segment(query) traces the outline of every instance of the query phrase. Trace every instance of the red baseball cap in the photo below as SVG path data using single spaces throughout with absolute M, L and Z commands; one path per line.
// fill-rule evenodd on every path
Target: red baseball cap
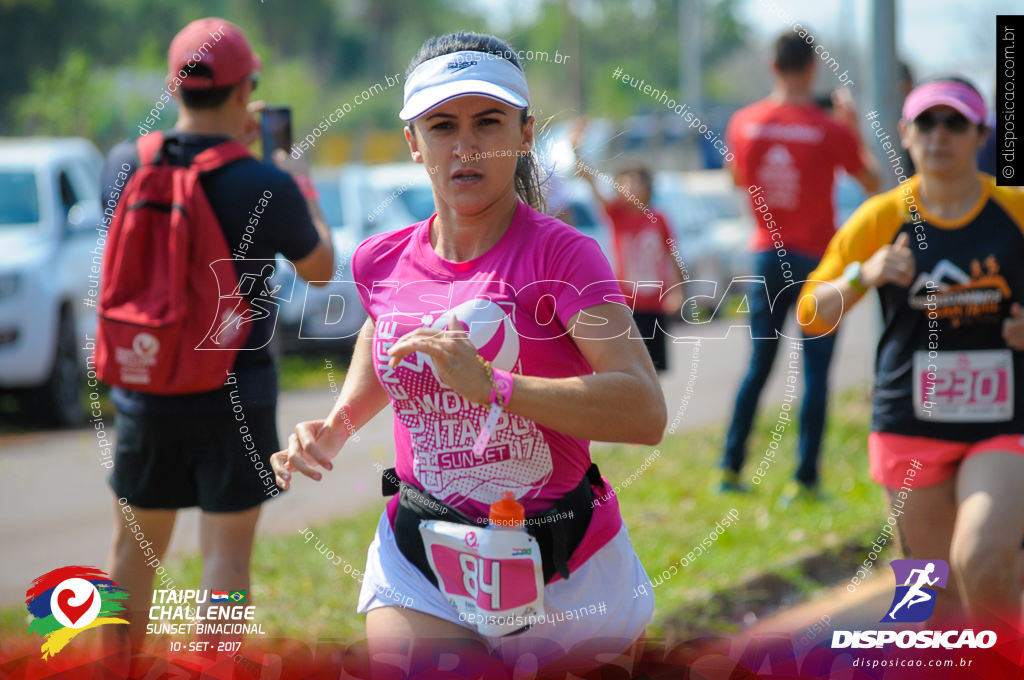
M 208 17 L 191 22 L 174 37 L 168 51 L 168 62 L 170 78 L 181 78 L 181 87 L 187 89 L 209 89 L 235 85 L 253 73 L 261 69 L 261 61 L 251 47 L 241 28 L 228 20 L 215 17 Z M 199 62 L 210 69 L 212 76 L 188 75 L 182 78 L 182 72 Z

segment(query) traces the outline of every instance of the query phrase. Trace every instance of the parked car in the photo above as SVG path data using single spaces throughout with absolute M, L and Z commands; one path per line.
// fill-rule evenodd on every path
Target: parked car
M 748 244 L 756 226 L 742 192 L 735 187 L 727 171 L 721 170 L 657 173 L 652 204 L 666 216 L 676 237 L 678 249 L 686 265 L 690 278 L 716 281 L 715 299 L 702 306 L 715 308 L 734 277 L 751 275 L 753 264 Z
M 312 286 L 296 276 L 295 268 L 280 257 L 270 284 L 290 293 L 286 299 L 281 300 L 274 342 L 278 349 L 285 352 L 321 352 L 327 350 L 348 351 L 354 344 L 355 336 L 366 317 L 353 284 L 348 260 L 360 240 L 356 229 L 346 224 L 346 214 L 339 169 L 316 168 L 312 173 L 324 218 L 330 230 L 335 253 L 335 269 L 330 282 L 323 286 Z
M 411 163 L 372 165 L 353 164 L 337 168 L 317 168 L 313 175 L 326 221 L 331 229 L 335 255 L 335 271 L 330 282 L 322 287 L 315 287 L 295 278 L 294 269 L 280 261 L 271 285 L 282 284 L 282 290 L 294 289 L 291 299 L 281 303 L 276 341 L 283 351 L 349 350 L 354 344 L 357 332 L 366 319 L 351 273 L 351 257 L 356 246 L 371 235 L 403 227 L 426 218 L 433 214 L 434 202 L 429 178 L 423 165 Z
M 430 217 L 434 212 L 433 192 L 428 172 L 424 165 L 410 162 L 370 165 L 354 165 L 346 167 L 343 176 L 343 189 L 352 209 L 351 221 L 362 225 L 362 238 L 400 228 Z
M 548 213 L 556 216 L 576 228 L 584 234 L 595 239 L 609 260 L 613 257 L 611 247 L 610 227 L 606 217 L 596 201 L 591 188 L 585 181 L 579 178 L 565 179 L 556 174 L 549 178 L 548 182 L 553 185 L 547 199 Z
M 89 295 L 90 288 L 98 289 L 102 246 L 97 229 L 102 217 L 99 200 L 99 179 L 103 158 L 92 142 L 78 138 L 0 138 L 0 390 L 16 395 L 28 416 L 39 424 L 66 426 L 80 423 L 84 417 L 81 398 L 88 335 L 95 329 L 95 306 L 98 297 Z
M 331 229 L 335 248 L 335 274 L 325 287 L 314 287 L 294 278 L 294 270 L 282 263 L 278 268 L 271 285 L 281 284 L 284 291 L 295 283 L 295 291 L 291 300 L 281 305 L 278 332 L 279 347 L 285 351 L 321 351 L 325 348 L 350 349 L 366 317 L 352 280 L 351 256 L 356 246 L 371 235 L 401 228 L 428 218 L 434 213 L 434 198 L 429 176 L 423 165 L 408 162 L 373 165 L 352 164 L 342 168 L 314 170 L 314 177 L 325 216 Z M 607 254 L 609 246 L 608 229 L 599 215 L 588 186 L 578 178 L 563 179 L 555 176 L 549 182 L 558 182 L 566 213 L 564 217 L 584 233 L 596 239 Z
M 541 137 L 537 144 L 542 170 L 547 212 L 578 228 L 583 233 L 597 240 L 609 261 L 613 257 L 611 249 L 610 226 L 594 195 L 591 186 L 577 175 L 577 163 L 580 157 L 585 159 L 600 156 L 611 134 L 611 125 L 607 120 L 600 119 L 589 122 L 578 151 L 573 150 L 570 140 L 573 124 L 565 122 L 556 124 Z

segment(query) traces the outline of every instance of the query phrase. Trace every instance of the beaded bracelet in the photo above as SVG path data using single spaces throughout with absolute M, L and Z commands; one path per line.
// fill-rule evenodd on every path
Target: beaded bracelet
M 493 368 L 492 363 L 478 354 L 477 359 L 484 367 L 487 373 L 489 381 L 492 387 L 489 399 L 492 404 L 496 404 L 500 407 L 504 408 L 509 402 L 514 384 L 512 374 L 503 370 Z
M 493 368 L 491 363 L 478 354 L 477 359 L 485 369 L 491 386 L 490 401 L 491 405 L 490 410 L 476 442 L 472 449 L 474 454 L 478 456 L 482 454 L 500 417 L 502 411 L 511 398 L 514 382 L 512 374 L 503 370 Z

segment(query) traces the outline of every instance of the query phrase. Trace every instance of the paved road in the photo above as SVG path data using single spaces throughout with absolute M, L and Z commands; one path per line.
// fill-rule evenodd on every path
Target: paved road
M 21 603 L 30 580 L 66 563 L 104 565 L 113 528 L 112 497 L 106 484 L 107 470 L 101 467 L 92 430 L 65 431 L 0 436 L 0 476 L 5 486 L 0 505 L 0 543 L 3 547 L 0 574 L 0 606 Z M 391 452 L 391 414 L 388 408 L 360 432 L 360 441 L 347 444 L 343 455 L 346 462 L 318 483 L 303 479 L 293 484 L 293 491 L 268 504 L 260 519 L 261 534 L 291 532 L 321 521 L 382 504 L 375 461 L 386 462 Z M 750 343 L 740 328 L 727 333 L 728 326 L 718 322 L 693 328 L 701 339 L 698 350 L 695 342 L 674 342 L 671 357 L 673 370 L 662 380 L 668 406 L 671 432 L 675 417 L 677 431 L 720 422 L 729 416 L 736 387 L 745 367 Z M 878 315 L 873 303 L 860 306 L 849 315 L 839 341 L 832 371 L 832 383 L 835 389 L 867 384 L 871 374 Z M 283 438 L 298 421 L 326 415 L 334 399 L 325 379 L 325 389 L 282 394 L 277 423 Z M 198 545 L 198 512 L 182 511 L 170 548 L 172 554 L 195 551 Z M 781 402 L 786 379 L 782 351 L 763 398 L 763 405 Z M 688 399 L 686 391 L 691 378 L 693 383 Z

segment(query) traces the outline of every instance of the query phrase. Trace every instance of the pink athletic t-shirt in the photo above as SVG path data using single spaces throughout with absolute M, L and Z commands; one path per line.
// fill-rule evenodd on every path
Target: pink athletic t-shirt
M 524 506 L 528 516 L 545 510 L 579 483 L 590 464 L 589 441 L 573 437 L 504 411 L 482 456 L 471 453 L 489 408 L 469 401 L 439 381 L 428 355 L 413 352 L 394 368 L 389 367 L 387 349 L 406 333 L 419 327 L 447 328 L 452 312 L 463 323 L 479 353 L 497 368 L 519 374 L 555 378 L 585 375 L 594 372 L 566 330 L 566 324 L 578 311 L 607 302 L 626 304 L 609 265 L 595 240 L 521 202 L 509 226 L 498 242 L 483 255 L 465 262 L 452 262 L 439 257 L 430 244 L 430 225 L 434 217 L 402 229 L 371 237 L 359 245 L 352 256 L 352 272 L 364 307 L 374 322 L 373 357 L 375 372 L 393 407 L 397 476 L 474 518 L 487 518 L 490 505 L 510 490 Z M 568 563 L 571 571 L 612 538 L 622 526 L 615 496 L 594 490 L 598 499 L 587 535 Z M 393 523 L 397 496 L 390 501 L 388 511 Z

